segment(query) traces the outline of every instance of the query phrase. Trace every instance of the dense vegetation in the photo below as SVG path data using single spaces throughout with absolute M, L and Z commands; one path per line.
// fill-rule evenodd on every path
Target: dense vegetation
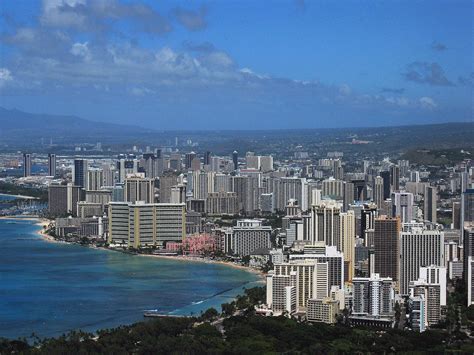
M 405 153 L 401 158 L 409 160 L 411 164 L 426 165 L 439 166 L 446 165 L 451 166 L 464 160 L 465 159 L 471 159 L 471 152 L 459 149 L 435 149 L 431 150 L 427 149 L 419 149 L 411 150 Z
M 31 345 L 21 340 L 16 341 L 0 340 L 0 354 L 20 353 L 27 354 L 69 354 L 76 353 L 89 354 L 93 353 L 126 354 L 187 353 L 195 354 L 204 353 L 248 354 L 253 353 L 351 353 L 360 352 L 369 353 L 416 352 L 443 352 L 448 349 L 463 353 L 474 353 L 474 346 L 464 333 L 456 332 L 449 333 L 441 330 L 430 330 L 421 334 L 397 330 L 379 331 L 352 328 L 344 325 L 309 324 L 282 317 L 277 318 L 256 316 L 253 311 L 253 305 L 261 301 L 265 294 L 263 287 L 249 290 L 232 303 L 223 305 L 223 314 L 219 315 L 215 309 L 210 309 L 199 317 L 187 318 L 162 318 L 109 330 L 99 331 L 97 335 L 80 332 L 73 332 L 55 339 L 46 339 Z
M 6 194 L 17 195 L 29 196 L 38 198 L 42 201 L 48 202 L 48 189 L 42 189 L 26 187 L 16 185 L 12 183 L 4 182 L 0 182 L 0 193 Z

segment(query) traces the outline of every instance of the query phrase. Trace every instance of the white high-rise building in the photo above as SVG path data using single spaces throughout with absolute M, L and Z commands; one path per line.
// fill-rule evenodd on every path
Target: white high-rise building
M 420 268 L 420 274 L 419 279 L 425 280 L 428 284 L 435 284 L 440 286 L 440 306 L 447 306 L 447 271 L 446 267 L 442 266 L 434 265 L 423 267 Z
M 377 274 L 372 274 L 370 278 L 360 278 L 358 277 L 353 279 L 353 314 L 357 315 L 380 316 L 389 315 L 393 314 L 394 298 L 395 293 L 392 278 L 382 278 Z
M 426 267 L 432 265 L 445 266 L 444 253 L 444 233 L 438 230 L 428 230 L 416 227 L 414 227 L 409 231 L 400 232 L 400 293 L 404 295 L 408 294 L 408 289 L 410 281 L 418 280 L 420 276 L 420 267 Z
M 307 303 L 309 299 L 322 299 L 328 296 L 329 286 L 328 288 L 329 278 L 328 274 L 329 270 L 328 262 L 318 262 L 318 260 L 311 259 L 303 260 L 293 260 L 288 263 L 283 263 L 274 265 L 274 275 L 279 276 L 288 276 L 296 272 L 296 296 L 297 302 L 296 306 L 298 311 L 306 311 Z

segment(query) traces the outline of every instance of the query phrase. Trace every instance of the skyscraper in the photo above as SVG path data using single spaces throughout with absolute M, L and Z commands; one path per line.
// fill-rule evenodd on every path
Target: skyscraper
M 204 165 L 210 165 L 211 159 L 211 153 L 210 151 L 206 151 L 204 155 Z
M 355 218 L 354 211 L 350 210 L 350 211 L 340 214 L 340 247 L 337 249 L 342 252 L 344 256 L 345 267 L 345 271 L 346 281 L 351 281 L 354 275 L 355 249 Z
M 87 181 L 86 190 L 92 191 L 96 191 L 101 189 L 102 186 L 104 186 L 104 174 L 102 169 L 98 169 L 94 168 L 87 171 Z
M 391 185 L 390 180 L 390 172 L 388 171 L 381 171 L 380 174 L 383 180 L 383 185 L 384 189 L 383 198 L 385 200 L 389 198 L 390 198 L 390 189 Z
M 393 312 L 394 299 L 393 284 L 392 279 L 388 277 L 381 277 L 376 273 L 367 278 L 353 278 L 353 313 L 356 315 L 381 316 L 386 315 L 391 315 Z
M 390 168 L 390 180 L 391 192 L 394 192 L 399 191 L 400 187 L 400 169 L 398 165 L 392 165 Z
M 401 191 L 403 192 L 392 192 L 392 217 L 400 217 L 402 223 L 410 222 L 413 218 L 413 213 L 414 197 L 412 193 Z
M 234 167 L 234 170 L 237 170 L 238 168 L 238 153 L 239 152 L 235 151 L 232 154 L 232 159 Z
M 126 177 L 125 182 L 124 198 L 126 202 L 134 203 L 138 201 L 142 201 L 148 204 L 154 203 L 154 179 L 149 178 L 145 178 L 143 174 L 137 174 L 135 175 L 130 175 Z
M 385 216 L 381 216 L 375 219 L 374 241 L 375 259 L 375 272 L 381 276 L 379 277 L 390 277 L 395 281 L 399 281 L 399 242 L 398 240 L 401 226 L 399 217 L 392 218 Z
M 193 160 L 196 156 L 196 153 L 193 151 L 190 152 L 185 154 L 185 167 L 186 169 L 190 169 L 191 168 L 191 164 Z
M 436 223 L 437 219 L 437 192 L 435 187 L 431 186 L 425 186 L 424 193 L 424 219 L 431 222 Z
M 54 177 L 56 176 L 56 154 L 52 153 L 49 153 L 48 156 L 48 175 Z
M 410 282 L 418 280 L 420 273 L 420 267 L 425 267 L 431 265 L 444 266 L 444 233 L 437 230 L 423 230 L 422 228 L 414 227 L 409 231 L 400 233 L 400 293 L 406 295 L 408 294 Z
M 29 153 L 24 153 L 23 156 L 23 177 L 26 177 L 31 176 L 32 164 L 31 158 L 31 154 Z
M 318 206 L 313 206 L 311 211 L 312 227 L 311 237 L 314 242 L 321 241 L 330 246 L 334 246 L 340 249 L 341 245 L 340 205 L 332 201 L 323 202 Z
M 73 176 L 73 183 L 75 186 L 79 186 L 83 189 L 87 187 L 87 179 L 88 161 L 84 159 L 74 159 Z
M 379 209 L 382 207 L 382 204 L 384 200 L 384 182 L 382 177 L 380 176 L 376 176 L 374 180 L 374 196 L 373 200 L 376 204 Z

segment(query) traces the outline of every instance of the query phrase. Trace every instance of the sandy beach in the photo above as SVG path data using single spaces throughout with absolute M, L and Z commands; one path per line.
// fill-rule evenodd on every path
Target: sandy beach
M 263 279 L 265 278 L 265 274 L 259 270 L 248 267 L 230 262 L 215 260 L 211 260 L 194 256 L 185 256 L 181 255 L 173 256 L 167 255 L 145 254 L 136 254 L 138 255 L 148 257 L 167 259 L 180 261 L 187 262 L 201 262 L 206 263 L 219 264 L 234 268 L 243 270 L 259 275 Z

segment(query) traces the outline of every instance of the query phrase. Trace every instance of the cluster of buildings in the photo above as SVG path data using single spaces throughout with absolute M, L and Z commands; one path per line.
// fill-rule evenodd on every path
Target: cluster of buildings
M 267 266 L 271 269 L 267 277 L 267 304 L 259 309 L 263 314 L 302 317 L 309 321 L 333 323 L 343 315 L 354 325 L 389 327 L 405 321 L 413 330 L 422 331 L 438 323 L 445 315 L 448 283 L 464 278 L 468 291 L 468 304 L 474 304 L 474 202 L 473 169 L 467 160 L 451 168 L 449 181 L 430 179 L 430 172 L 403 160 L 344 162 L 342 152 L 329 152 L 326 158 L 313 159 L 305 152 L 296 152 L 294 164 L 277 161 L 270 155 L 257 155 L 251 151 L 241 158 L 235 150 L 229 157 L 213 156 L 209 151 L 202 154 L 147 149 L 142 155 L 122 154 L 111 160 L 76 158 L 71 160 L 70 171 L 49 185 L 49 213 L 57 218 L 57 235 L 75 233 L 86 236 L 93 234 L 111 245 L 133 248 L 153 248 L 165 251 L 192 254 L 220 253 L 241 258 L 248 257 L 252 266 Z M 451 223 L 440 223 L 439 213 L 445 214 L 446 199 L 439 196 L 449 195 Z M 24 174 L 31 173 L 31 156 L 24 154 Z M 48 162 L 51 176 L 56 176 L 54 154 L 50 154 Z

